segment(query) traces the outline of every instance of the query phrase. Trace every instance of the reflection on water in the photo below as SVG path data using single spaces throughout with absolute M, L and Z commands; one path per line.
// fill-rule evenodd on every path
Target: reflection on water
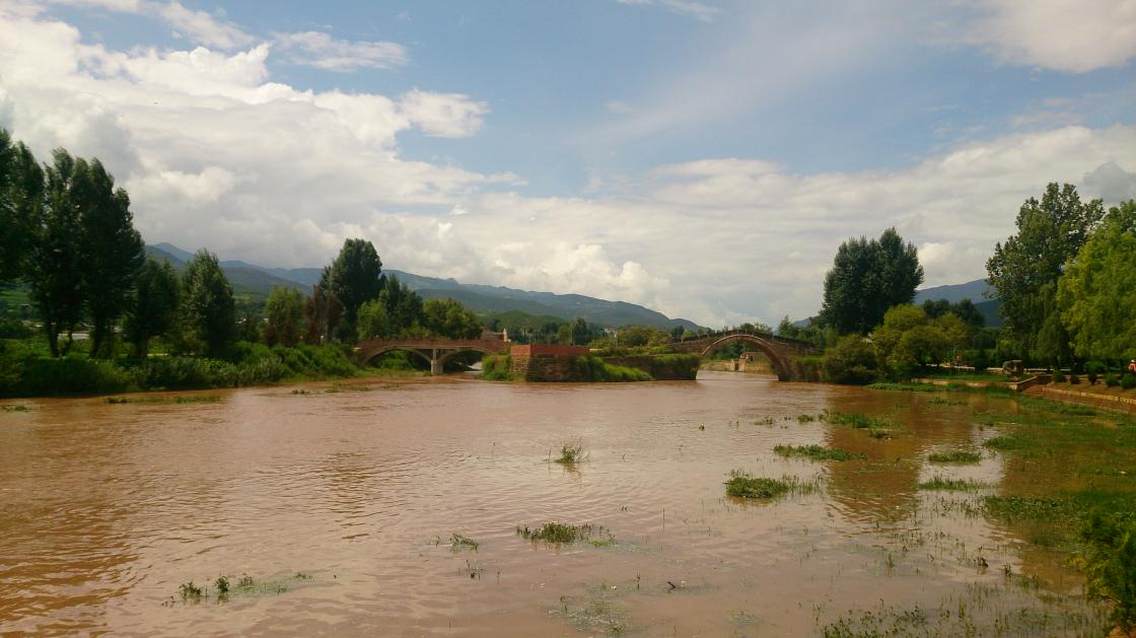
M 806 635 L 846 610 L 886 603 L 931 609 L 975 595 L 973 587 L 1004 587 L 1003 569 L 1036 571 L 1060 589 L 1077 585 L 1053 557 L 1020 553 L 1015 535 L 967 509 L 975 494 L 927 493 L 916 485 L 937 475 L 975 479 L 989 485 L 1023 479 L 994 456 L 973 467 L 927 467 L 925 457 L 931 449 L 976 446 L 993 431 L 974 416 L 992 408 L 1007 409 L 1007 400 L 968 396 L 962 405 L 931 405 L 929 396 L 778 382 L 753 375 L 702 373 L 697 383 L 585 385 L 509 385 L 460 379 L 356 388 L 360 391 L 292 395 L 288 389 L 251 389 L 228 392 L 219 403 L 109 405 L 96 399 L 24 401 L 32 410 L 0 414 L 0 631 L 58 634 L 103 630 L 133 634 L 545 635 L 616 630 L 651 635 Z M 298 572 L 313 576 L 281 594 L 234 597 L 226 603 L 167 604 L 184 581 L 209 582 L 220 575 L 282 578 Z M 766 476 L 822 477 L 823 490 L 771 503 L 744 503 L 724 498 L 723 480 L 735 468 Z M 616 545 L 551 547 L 517 538 L 514 528 L 549 521 L 600 523 L 616 536 Z M 796 419 L 828 410 L 874 414 L 898 425 L 896 435 L 880 441 L 852 428 Z M 868 460 L 818 463 L 773 456 L 774 445 L 812 443 L 864 453 Z M 581 438 L 590 458 L 572 469 L 548 462 L 562 442 Z M 452 551 L 446 539 L 456 532 L 479 541 L 478 551 Z M 1001 594 L 1003 607 L 1041 605 L 1026 591 Z

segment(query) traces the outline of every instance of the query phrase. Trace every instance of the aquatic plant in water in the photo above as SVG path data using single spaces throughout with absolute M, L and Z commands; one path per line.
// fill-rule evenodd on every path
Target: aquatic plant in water
M 804 446 L 782 445 L 775 446 L 773 452 L 785 458 L 800 457 L 818 461 L 830 460 L 843 461 L 866 458 L 866 454 L 852 452 L 837 448 L 828 448 L 813 444 Z
M 792 493 L 810 493 L 816 488 L 816 483 L 807 483 L 794 476 L 786 475 L 780 478 L 755 477 L 741 470 L 732 470 L 725 484 L 727 495 L 740 498 L 769 500 Z

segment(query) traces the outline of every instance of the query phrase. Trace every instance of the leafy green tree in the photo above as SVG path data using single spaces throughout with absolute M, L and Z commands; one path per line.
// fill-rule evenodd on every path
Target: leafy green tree
M 669 334 L 661 330 L 645 326 L 626 326 L 618 330 L 617 337 L 618 345 L 622 347 L 635 347 L 664 345 L 669 343 Z
M 271 346 L 279 344 L 289 347 L 295 346 L 300 340 L 303 333 L 304 308 L 305 302 L 303 295 L 299 291 L 292 288 L 280 287 L 274 287 L 268 296 L 265 306 L 265 313 L 267 321 L 264 327 L 264 341 Z
M 383 302 L 379 299 L 373 299 L 360 306 L 357 316 L 357 336 L 359 341 L 378 338 L 390 338 L 395 336 L 391 319 Z
M 79 202 L 85 187 L 85 163 L 78 162 L 62 149 L 53 153 L 53 164 L 47 168 L 42 208 L 33 229 L 28 268 L 28 278 L 31 288 L 31 297 L 39 314 L 52 356 L 56 357 L 69 351 L 74 330 L 82 318 L 84 295 L 84 265 L 81 260 L 83 232 Z M 59 342 L 59 333 L 66 333 L 67 339 L 61 346 Z
M 455 339 L 471 339 L 480 336 L 482 329 L 481 323 L 473 313 L 452 298 L 426 300 L 422 307 L 422 325 L 433 334 Z
M 23 278 L 37 224 L 40 216 L 44 193 L 44 176 L 43 171 L 28 148 L 22 143 L 13 144 L 6 130 L 0 129 L 0 230 L 0 284 Z
M 969 337 L 969 330 L 965 323 L 951 312 L 931 320 L 921 307 L 912 305 L 899 305 L 888 310 L 881 325 L 872 334 L 872 339 L 881 368 L 897 379 L 909 378 L 917 369 L 951 360 L 967 345 Z
M 1130 200 L 1110 209 L 1103 222 L 1068 265 L 1058 284 L 1057 301 L 1062 322 L 1072 336 L 1072 345 L 1077 355 L 1086 358 L 1108 360 L 1136 358 L 1136 321 L 1132 318 L 1136 305 L 1136 200 Z
M 133 346 L 135 356 L 143 358 L 147 356 L 150 342 L 153 337 L 165 335 L 175 327 L 180 293 L 180 282 L 176 273 L 169 263 L 148 259 L 144 263 L 137 276 L 134 288 L 134 293 L 126 315 L 124 330 L 127 339 Z
M 232 288 L 221 268 L 216 256 L 203 249 L 196 254 L 188 263 L 183 277 L 182 312 L 187 334 L 194 348 L 210 356 L 219 356 L 227 353 L 236 336 L 236 311 Z
M 825 353 L 823 364 L 826 379 L 834 383 L 853 385 L 864 385 L 876 381 L 879 376 L 877 356 L 872 344 L 859 334 L 852 334 L 840 338 L 833 347 L 828 349 Z
M 384 276 L 378 298 L 386 310 L 392 336 L 397 336 L 408 330 L 413 326 L 420 324 L 423 312 L 423 301 L 420 296 L 393 276 Z
M 75 162 L 77 179 L 71 202 L 79 208 L 82 237 L 79 247 L 83 268 L 83 289 L 86 307 L 91 326 L 91 356 L 107 356 L 113 333 L 113 326 L 126 310 L 138 272 L 145 260 L 141 236 L 134 228 L 129 198 L 125 190 L 114 187 L 114 180 L 97 159 L 89 162 L 80 159 Z
M 372 243 L 363 239 L 347 239 L 336 259 L 325 269 L 320 283 L 321 287 L 333 294 L 343 306 L 343 334 L 349 339 L 355 336 L 355 323 L 358 310 L 363 303 L 377 297 L 382 287 L 381 275 L 382 263 Z
M 953 314 L 974 330 L 981 330 L 985 325 L 985 318 L 974 303 L 969 299 L 963 299 L 956 303 L 952 303 L 944 299 L 934 300 L 929 299 L 923 302 L 922 308 L 929 318 L 936 318 L 948 314 Z
M 823 304 L 820 316 L 821 323 L 835 328 L 841 333 L 866 333 L 881 322 L 887 310 L 896 305 L 910 303 L 918 286 L 923 280 L 923 274 L 914 245 L 904 242 L 893 228 L 889 228 L 876 240 L 853 238 L 841 244 L 834 259 L 834 265 L 825 278 Z
M 312 344 L 318 344 L 326 342 L 335 332 L 342 318 L 343 307 L 339 300 L 322 285 L 316 285 L 313 289 L 313 295 L 307 299 L 304 306 L 305 328 L 305 342 Z
M 1020 351 L 1033 357 L 1059 362 L 1068 360 L 1069 340 L 1063 324 L 1051 316 L 1057 311 L 1055 295 L 1065 264 L 1075 257 L 1103 216 L 1104 210 L 1100 199 L 1083 203 L 1074 186 L 1050 183 L 1040 201 L 1032 197 L 1025 201 L 1016 218 L 1017 233 L 995 247 L 994 255 L 987 262 L 988 279 L 1002 302 L 1001 311 L 1008 337 Z

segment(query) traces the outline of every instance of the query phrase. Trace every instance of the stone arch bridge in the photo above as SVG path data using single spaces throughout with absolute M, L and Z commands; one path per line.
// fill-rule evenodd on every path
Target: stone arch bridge
M 673 342 L 670 346 L 676 351 L 681 352 L 696 353 L 703 357 L 708 356 L 718 349 L 732 343 L 739 342 L 753 345 L 769 359 L 775 373 L 781 381 L 804 380 L 805 375 L 797 359 L 802 356 L 815 354 L 819 351 L 813 345 L 803 341 L 785 338 L 766 333 L 739 331 L 729 331 L 708 335 L 703 337 Z
M 507 353 L 510 343 L 498 338 L 484 339 L 466 339 L 424 338 L 422 339 L 377 339 L 360 342 L 355 349 L 357 360 L 364 364 L 374 358 L 391 351 L 398 350 L 410 352 L 422 358 L 429 363 L 432 376 L 442 374 L 446 361 L 458 353 L 467 352 L 478 352 L 484 354 Z

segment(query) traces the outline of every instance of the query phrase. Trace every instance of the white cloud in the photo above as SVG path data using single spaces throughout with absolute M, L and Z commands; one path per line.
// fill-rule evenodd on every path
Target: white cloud
M 616 0 L 621 4 L 659 7 L 674 13 L 688 16 L 706 22 L 713 21 L 719 12 L 719 8 L 690 0 Z
M 207 12 L 188 9 L 179 2 L 173 1 L 168 3 L 151 5 L 154 11 L 180 34 L 197 43 L 224 49 L 231 49 L 248 45 L 254 42 L 254 38 L 235 25 L 215 17 Z
M 974 141 L 895 170 L 796 174 L 775 163 L 756 158 L 712 158 L 669 164 L 618 181 L 618 195 L 595 197 L 530 197 L 507 190 L 522 180 L 513 174 L 485 175 L 449 165 L 406 159 L 399 150 L 399 135 L 414 130 L 436 136 L 463 137 L 479 132 L 489 106 L 467 95 L 417 90 L 394 96 L 305 90 L 274 81 L 269 70 L 273 48 L 261 44 L 226 54 L 204 46 L 181 51 L 117 50 L 85 43 L 75 27 L 39 16 L 0 12 L 0 121 L 42 157 L 60 145 L 79 155 L 100 157 L 131 193 L 137 224 L 148 241 L 167 241 L 191 249 L 206 246 L 224 255 L 272 265 L 297 266 L 325 264 L 348 235 L 372 239 L 389 267 L 465 281 L 622 299 L 710 324 L 813 314 L 835 247 L 850 235 L 875 234 L 892 225 L 922 250 L 930 285 L 979 278 L 992 245 L 1012 232 L 1014 217 L 1023 199 L 1040 193 L 1049 180 L 1080 180 L 1084 195 L 1127 192 L 1136 166 L 1136 125 L 1097 129 L 1068 125 Z
M 400 101 L 400 106 L 403 113 L 409 120 L 429 135 L 441 137 L 465 137 L 473 134 L 481 127 L 484 115 L 489 111 L 487 104 L 471 100 L 468 96 L 460 94 L 445 94 L 425 92 L 415 89 L 403 95 Z
M 965 42 L 982 46 L 1007 63 L 1030 65 L 1065 72 L 1082 73 L 1102 68 L 1120 66 L 1136 56 L 1136 0 L 983 0 L 975 5 L 980 14 L 964 38 Z
M 276 39 L 277 46 L 287 54 L 289 61 L 299 64 L 332 71 L 348 71 L 364 68 L 392 68 L 404 65 L 407 61 L 407 54 L 405 48 L 397 43 L 377 41 L 346 41 L 333 38 L 327 33 L 315 31 L 279 34 Z

